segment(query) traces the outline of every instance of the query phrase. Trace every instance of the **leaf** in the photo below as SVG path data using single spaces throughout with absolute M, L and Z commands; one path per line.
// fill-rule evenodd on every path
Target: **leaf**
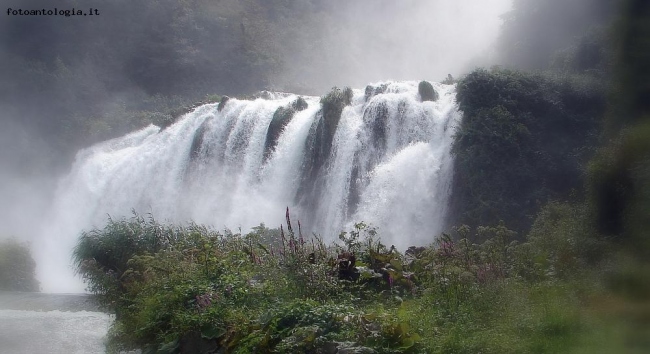
M 391 255 L 387 255 L 374 252 L 372 254 L 371 252 L 371 257 L 378 261 L 382 263 L 388 263 L 391 259 L 392 258 Z
M 400 336 L 407 336 L 405 335 L 409 332 L 410 326 L 405 322 L 400 322 L 398 326 L 398 328 L 400 332 Z
M 398 348 L 401 349 L 408 349 L 412 347 L 418 342 L 422 339 L 421 338 L 418 334 L 414 334 L 402 340 L 402 346 Z
M 414 344 L 415 346 L 415 341 L 411 338 L 407 338 L 403 340 L 402 341 L 401 345 L 402 344 L 399 348 L 400 349 L 406 349 L 411 348 Z
M 174 341 L 163 344 L 158 348 L 157 354 L 172 354 L 176 353 L 177 350 L 179 345 L 179 341 L 178 340 L 174 340 Z
M 373 313 L 368 313 L 363 315 L 363 319 L 367 321 L 375 321 L 373 320 L 377 319 L 377 315 Z
M 270 253 L 266 247 L 260 243 L 256 244 L 267 254 L 271 254 Z
M 207 340 L 220 338 L 222 336 L 226 333 L 226 330 L 222 328 L 218 327 L 209 327 L 201 330 L 201 337 L 204 339 L 209 339 Z
M 397 259 L 391 259 L 390 262 L 391 265 L 396 269 L 400 271 L 404 270 L 403 269 L 402 263 Z

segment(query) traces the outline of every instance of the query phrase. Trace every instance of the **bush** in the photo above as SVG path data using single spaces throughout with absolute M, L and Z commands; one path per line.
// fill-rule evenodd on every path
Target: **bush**
M 297 234 L 293 229 L 287 212 L 287 228 L 272 230 L 260 225 L 247 235 L 215 232 L 197 225 L 185 227 L 164 225 L 137 216 L 119 221 L 109 220 L 107 227 L 85 233 L 75 256 L 85 255 L 77 265 L 96 292 L 106 291 L 100 272 L 113 281 L 111 306 L 116 312 L 116 320 L 110 332 L 109 352 L 141 348 L 148 352 L 174 353 L 325 352 L 347 351 L 361 353 L 530 352 L 567 351 L 615 328 L 608 325 L 594 325 L 600 316 L 589 311 L 589 303 L 603 294 L 597 283 L 600 259 L 590 260 L 592 247 L 584 221 L 587 213 L 582 205 L 551 203 L 540 212 L 526 242 L 516 242 L 517 234 L 502 223 L 492 227 L 457 227 L 453 234 L 440 236 L 435 243 L 426 247 L 411 247 L 405 253 L 383 246 L 374 227 L 360 223 L 340 235 L 341 244 L 326 246 L 318 238 L 304 239 L 299 224 Z M 628 277 L 615 284 L 623 291 L 641 291 L 639 274 L 627 271 Z M 125 249 L 114 246 L 119 238 L 127 242 Z
M 0 290 L 9 291 L 19 291 L 32 292 L 39 291 L 39 284 L 35 276 L 35 272 L 36 264 L 31 255 L 28 244 L 20 243 L 13 239 L 10 239 L 0 242 Z
M 176 247 L 185 248 L 197 247 L 205 235 L 212 237 L 216 235 L 203 226 L 192 224 L 186 227 L 161 225 L 151 216 L 147 219 L 135 213 L 131 219 L 114 220 L 110 217 L 104 229 L 96 229 L 82 232 L 78 242 L 73 252 L 73 258 L 77 271 L 89 285 L 88 290 L 102 296 L 106 303 L 113 303 L 119 299 L 124 284 L 120 280 L 129 268 L 129 261 L 135 256 L 140 255 L 151 254 Z

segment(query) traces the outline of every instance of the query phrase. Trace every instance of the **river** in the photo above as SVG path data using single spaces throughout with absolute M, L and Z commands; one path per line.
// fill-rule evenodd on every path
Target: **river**
M 81 294 L 56 294 L 36 293 L 0 292 L 0 354 L 38 354 L 42 353 L 55 354 L 82 354 L 105 353 L 105 347 L 104 342 L 113 317 L 101 311 L 91 295 Z

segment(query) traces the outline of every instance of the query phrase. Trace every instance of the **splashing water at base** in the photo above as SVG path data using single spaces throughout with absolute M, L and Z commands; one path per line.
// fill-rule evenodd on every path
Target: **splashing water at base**
M 0 291 L 0 354 L 30 354 L 37 353 L 60 354 L 76 353 L 81 354 L 105 353 L 105 342 L 107 333 L 113 319 L 110 315 L 97 311 L 97 305 L 91 296 L 75 294 L 52 294 L 8 292 Z
M 400 248 L 432 242 L 443 226 L 452 173 L 450 150 L 454 128 L 460 118 L 455 99 L 455 85 L 432 84 L 440 99 L 422 102 L 418 92 L 418 82 L 385 82 L 367 86 L 366 90 L 354 90 L 350 104 L 344 108 L 337 122 L 324 114 L 318 97 L 304 97 L 306 109 L 293 109 L 293 114 L 283 125 L 277 140 L 270 141 L 269 126 L 279 116 L 278 109 L 292 107 L 298 96 L 286 94 L 272 95 L 271 99 L 242 100 L 230 99 L 220 111 L 215 103 L 201 106 L 164 130 L 151 126 L 117 139 L 110 140 L 80 151 L 70 173 L 60 181 L 50 216 L 35 247 L 39 278 L 44 290 L 51 292 L 83 291 L 83 284 L 71 274 L 71 252 L 81 230 L 103 226 L 108 215 L 117 218 L 130 215 L 132 210 L 142 213 L 152 213 L 157 219 L 175 222 L 195 221 L 216 227 L 248 230 L 262 222 L 271 227 L 278 227 L 284 220 L 284 207 L 289 206 L 294 216 L 300 220 L 306 234 L 313 230 L 327 241 L 335 240 L 340 231 L 355 222 L 363 221 L 377 226 L 383 242 Z
M 44 312 L 11 310 L 0 310 L 0 353 L 13 354 L 31 354 L 35 353 L 62 354 L 101 354 L 105 353 L 104 341 L 112 320 L 108 314 L 96 312 L 73 312 L 51 311 Z

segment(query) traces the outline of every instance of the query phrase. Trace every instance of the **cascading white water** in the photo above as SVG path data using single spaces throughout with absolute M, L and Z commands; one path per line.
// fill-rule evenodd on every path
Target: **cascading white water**
M 70 254 L 81 230 L 103 226 L 109 214 L 115 218 L 129 215 L 133 209 L 140 213 L 152 213 L 157 219 L 182 222 L 191 220 L 216 227 L 246 230 L 263 222 L 270 227 L 278 227 L 284 220 L 284 209 L 288 205 L 306 232 L 313 231 L 329 241 L 354 222 L 364 221 L 377 227 L 383 243 L 401 248 L 431 242 L 441 230 L 452 176 L 450 149 L 454 128 L 460 117 L 455 100 L 455 85 L 432 84 L 440 99 L 422 102 L 418 93 L 418 82 L 387 82 L 369 86 L 366 90 L 355 90 L 350 104 L 344 108 L 332 134 L 327 157 L 314 158 L 307 146 L 317 140 L 318 125 L 324 118 L 318 97 L 304 97 L 307 107 L 297 111 L 284 126 L 275 144 L 268 145 L 267 134 L 277 108 L 291 106 L 299 96 L 279 94 L 267 99 L 246 100 L 230 99 L 220 111 L 215 103 L 201 106 L 164 130 L 151 126 L 117 139 L 104 142 L 80 151 L 69 175 L 60 182 L 51 215 L 35 250 L 40 281 L 45 291 L 82 291 L 80 281 L 71 275 Z

